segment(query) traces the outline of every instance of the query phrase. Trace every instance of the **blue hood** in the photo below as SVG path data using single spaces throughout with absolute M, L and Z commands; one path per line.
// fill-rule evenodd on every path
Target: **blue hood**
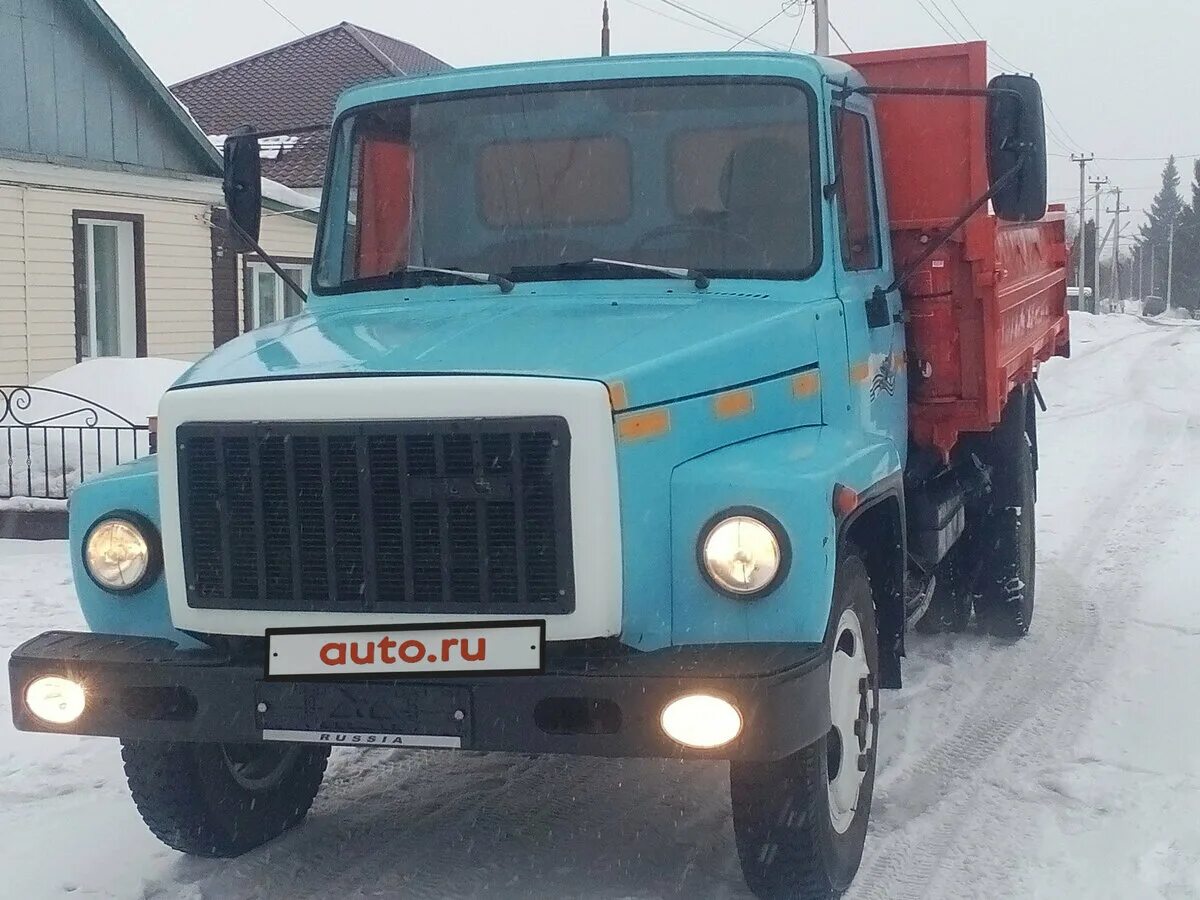
M 639 294 L 631 296 L 556 295 L 544 285 L 520 286 L 512 294 L 501 295 L 492 288 L 440 288 L 318 298 L 305 314 L 245 335 L 217 349 L 183 376 L 175 387 L 285 377 L 429 374 L 497 374 L 576 378 L 624 384 L 630 406 L 642 406 L 705 393 L 803 368 L 818 361 L 811 306 L 772 298 L 765 292 L 729 293 L 715 288 L 704 294 Z

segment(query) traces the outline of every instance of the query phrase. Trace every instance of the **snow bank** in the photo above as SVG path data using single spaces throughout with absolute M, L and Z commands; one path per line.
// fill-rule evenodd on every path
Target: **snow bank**
M 145 424 L 148 417 L 155 414 L 161 395 L 190 367 L 190 363 L 164 358 L 103 358 L 83 362 L 39 381 L 35 386 L 74 394 L 106 407 L 118 415 L 138 424 Z
M 190 367 L 186 362 L 156 358 L 134 359 L 107 358 L 86 361 L 35 383 L 32 390 L 12 392 L 11 408 L 0 429 L 0 498 L 46 497 L 64 499 L 84 478 L 112 466 L 149 453 L 149 433 L 132 431 L 130 426 L 144 426 L 157 409 L 162 393 Z

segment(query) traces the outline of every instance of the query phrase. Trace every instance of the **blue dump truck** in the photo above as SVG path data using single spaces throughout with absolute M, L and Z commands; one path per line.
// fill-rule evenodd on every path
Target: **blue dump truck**
M 311 289 L 304 313 L 228 342 L 189 370 L 160 401 L 156 454 L 89 479 L 70 499 L 70 562 L 89 633 L 47 632 L 19 646 L 9 661 L 14 720 L 20 730 L 119 737 L 133 799 L 150 829 L 169 846 L 199 856 L 236 857 L 300 824 L 320 786 L 331 746 L 437 748 L 729 761 L 736 843 L 748 884 L 759 897 L 825 897 L 844 890 L 856 874 L 866 839 L 879 741 L 879 688 L 899 686 L 906 630 L 980 628 L 1015 639 L 1028 631 L 1033 610 L 1037 365 L 1067 348 L 1063 211 L 1048 208 L 1041 92 L 1032 78 L 988 77 L 982 44 L 831 59 L 789 54 L 666 55 L 501 66 L 366 84 L 347 91 L 336 108 Z M 228 225 L 246 248 L 258 246 L 260 137 L 247 128 L 226 143 Z

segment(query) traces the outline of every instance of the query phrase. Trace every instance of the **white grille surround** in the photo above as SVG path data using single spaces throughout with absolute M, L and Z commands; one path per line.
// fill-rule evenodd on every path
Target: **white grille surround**
M 460 614 L 381 614 L 201 609 L 188 606 L 183 563 L 176 428 L 190 422 L 257 422 L 383 421 L 538 416 L 560 416 L 566 420 L 571 433 L 570 496 L 575 594 L 575 611 L 562 615 L 479 615 L 480 620 L 545 619 L 548 642 L 619 636 L 621 630 L 622 590 L 618 480 L 611 406 L 607 387 L 596 381 L 516 376 L 332 376 L 205 385 L 167 391 L 159 407 L 159 494 L 164 566 L 172 624 L 178 629 L 218 635 L 263 636 L 267 628 L 425 624 L 473 619 Z

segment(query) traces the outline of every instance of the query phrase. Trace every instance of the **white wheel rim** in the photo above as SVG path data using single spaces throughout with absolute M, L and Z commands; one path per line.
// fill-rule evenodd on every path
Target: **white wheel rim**
M 827 743 L 829 755 L 828 780 L 829 809 L 834 830 L 841 835 L 849 829 L 855 817 L 862 785 L 874 750 L 874 693 L 869 682 L 870 669 L 865 650 L 860 620 L 853 609 L 846 609 L 839 620 L 830 667 L 830 709 L 832 726 Z

